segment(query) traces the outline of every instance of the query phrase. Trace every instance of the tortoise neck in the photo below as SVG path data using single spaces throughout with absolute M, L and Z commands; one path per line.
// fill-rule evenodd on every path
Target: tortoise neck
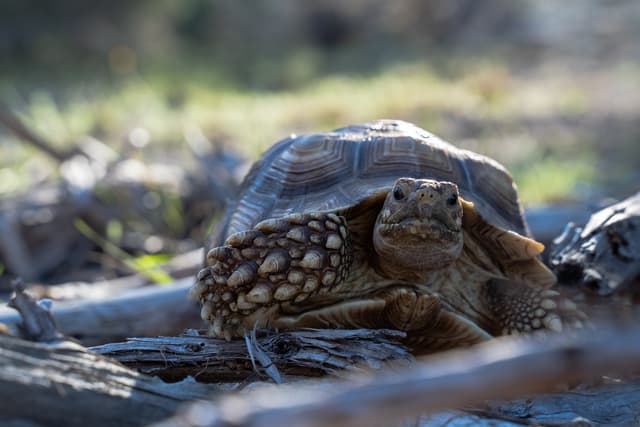
M 413 268 L 403 265 L 397 254 L 381 253 L 374 251 L 375 267 L 376 271 L 384 278 L 389 279 L 403 281 L 418 283 L 426 283 L 430 275 L 434 274 L 434 272 L 441 271 L 450 267 L 446 266 L 436 269 Z

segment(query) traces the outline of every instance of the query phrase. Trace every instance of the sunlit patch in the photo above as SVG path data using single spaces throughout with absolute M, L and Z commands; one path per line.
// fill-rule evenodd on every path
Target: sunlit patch
M 131 145 L 137 148 L 142 148 L 146 146 L 150 142 L 151 136 L 149 132 L 146 128 L 140 127 L 135 127 L 129 132 L 128 139 Z

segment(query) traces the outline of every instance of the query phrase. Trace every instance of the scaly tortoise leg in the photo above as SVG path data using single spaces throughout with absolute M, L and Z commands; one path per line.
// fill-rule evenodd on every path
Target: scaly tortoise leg
M 485 292 L 487 302 L 497 321 L 496 329 L 492 332 L 498 335 L 525 333 L 539 331 L 550 331 L 559 332 L 569 329 L 578 329 L 582 327 L 586 317 L 571 300 L 563 297 L 557 292 L 553 290 L 534 288 L 522 283 L 510 280 L 494 279 L 487 283 Z
M 288 215 L 282 218 L 265 220 L 257 224 L 254 229 L 233 234 L 226 239 L 224 246 L 214 248 L 207 254 L 207 266 L 199 272 L 196 283 L 189 294 L 202 303 L 201 317 L 210 323 L 210 333 L 215 336 L 228 338 L 242 334 L 244 328 L 251 328 L 256 321 L 259 326 L 269 324 L 273 317 L 278 317 L 280 303 L 299 303 L 321 290 L 330 288 L 347 277 L 352 259 L 350 238 L 345 219 L 332 213 L 305 213 Z
M 284 328 L 299 328 L 303 327 L 322 328 L 370 328 L 377 329 L 384 328 L 401 330 L 407 333 L 404 343 L 417 355 L 461 346 L 475 344 L 490 339 L 491 335 L 467 319 L 443 308 L 437 295 L 422 292 L 410 286 L 399 285 L 386 288 L 364 298 L 355 299 L 312 310 L 296 315 L 277 317 L 273 322 L 273 326 Z

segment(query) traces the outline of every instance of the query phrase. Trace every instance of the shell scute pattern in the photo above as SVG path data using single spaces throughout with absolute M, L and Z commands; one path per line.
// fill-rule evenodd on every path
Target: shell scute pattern
M 515 187 L 510 175 L 497 163 L 483 156 L 454 147 L 431 134 L 409 123 L 396 121 L 382 121 L 340 129 L 329 133 L 315 134 L 281 141 L 269 150 L 252 170 L 245 182 L 236 204 L 229 209 L 211 246 L 220 245 L 226 236 L 249 229 L 264 218 L 276 218 L 293 212 L 324 211 L 347 207 L 362 201 L 380 189 L 388 188 L 398 177 L 429 178 L 457 183 L 464 198 L 475 203 L 478 210 L 489 221 L 522 234 L 527 234 Z

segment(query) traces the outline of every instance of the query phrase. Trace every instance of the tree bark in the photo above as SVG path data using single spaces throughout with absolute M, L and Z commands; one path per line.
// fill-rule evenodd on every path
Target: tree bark
M 405 347 L 398 343 L 405 333 L 388 330 L 301 330 L 297 331 L 285 331 L 264 336 L 252 343 L 239 339 L 228 342 L 203 336 L 192 336 L 145 338 L 134 338 L 122 343 L 114 343 L 92 348 L 90 350 L 116 360 L 143 373 L 160 377 L 167 381 L 178 381 L 190 375 L 203 382 L 219 382 L 223 381 L 242 382 L 256 376 L 247 348 L 247 344 L 264 352 L 267 358 L 282 374 L 290 376 L 315 377 L 327 375 L 341 376 L 365 369 L 378 369 L 390 363 L 406 365 L 414 359 Z

